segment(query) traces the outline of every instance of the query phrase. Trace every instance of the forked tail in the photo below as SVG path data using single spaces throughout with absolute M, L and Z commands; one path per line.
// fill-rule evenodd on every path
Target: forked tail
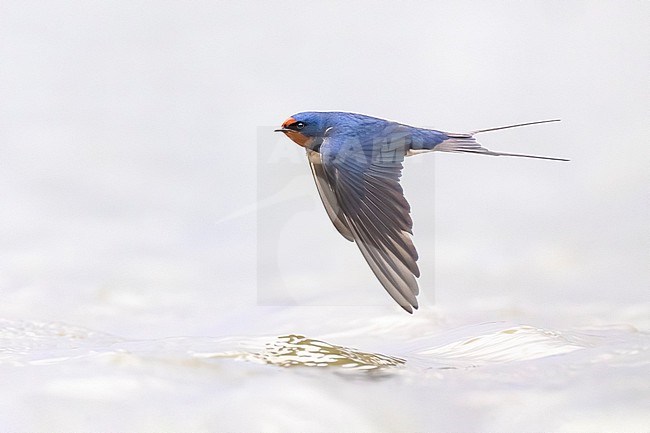
M 474 135 L 481 133 L 524 126 L 561 121 L 559 119 L 546 120 L 531 122 L 478 130 L 467 133 L 445 133 L 448 138 L 434 147 L 434 151 L 453 152 L 470 153 L 494 156 L 510 156 L 562 161 L 569 161 L 569 159 L 525 154 L 498 152 L 491 151 L 483 147 L 475 140 Z

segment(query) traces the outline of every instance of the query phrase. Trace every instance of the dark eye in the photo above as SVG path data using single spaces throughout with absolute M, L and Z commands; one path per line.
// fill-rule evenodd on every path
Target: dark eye
M 295 125 L 296 129 L 300 130 L 304 128 L 305 124 L 302 122 L 297 122 Z

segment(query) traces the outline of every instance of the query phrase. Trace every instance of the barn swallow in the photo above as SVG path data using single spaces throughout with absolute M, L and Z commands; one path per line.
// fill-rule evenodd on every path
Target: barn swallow
M 453 133 L 421 128 L 359 114 L 343 112 L 301 112 L 288 118 L 276 132 L 281 132 L 297 144 L 305 148 L 313 177 L 327 214 L 338 231 L 347 240 L 355 242 L 373 272 L 390 296 L 409 314 L 419 307 L 416 299 L 419 289 L 416 279 L 421 275 L 417 264 L 418 254 L 412 240 L 412 222 L 409 205 L 399 182 L 405 157 L 430 151 L 457 152 L 496 156 L 510 156 L 563 161 L 567 159 L 490 151 L 479 144 L 474 137 L 477 133 L 558 121 L 554 119 L 479 130 L 466 133 Z

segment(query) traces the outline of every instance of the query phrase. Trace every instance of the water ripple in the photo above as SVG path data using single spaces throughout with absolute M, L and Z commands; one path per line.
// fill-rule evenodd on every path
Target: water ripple
M 264 363 L 284 367 L 338 367 L 346 369 L 369 370 L 403 365 L 406 361 L 400 358 L 381 354 L 364 352 L 351 348 L 332 344 L 300 335 L 284 335 L 271 342 L 266 343 L 263 350 L 250 352 L 241 358 L 253 361 L 260 361 Z M 209 354 L 205 357 L 211 358 L 220 357 L 220 354 Z M 232 353 L 227 356 L 232 357 Z

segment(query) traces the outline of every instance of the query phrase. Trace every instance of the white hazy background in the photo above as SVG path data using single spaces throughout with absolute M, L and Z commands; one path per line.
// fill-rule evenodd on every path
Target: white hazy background
M 402 185 L 411 204 L 422 273 L 420 319 L 435 307 L 445 323 L 458 325 L 503 319 L 562 328 L 622 324 L 648 331 L 650 271 L 650 79 L 650 3 L 637 1 L 419 2 L 329 2 L 1 1 L 0 10 L 0 319 L 62 322 L 132 339 L 196 336 L 261 335 L 309 330 L 318 335 L 323 315 L 343 328 L 351 318 L 385 316 L 407 318 L 382 290 L 356 248 L 338 235 L 322 210 L 302 149 L 271 129 L 293 113 L 308 110 L 352 111 L 448 131 L 463 131 L 559 117 L 563 122 L 482 134 L 479 140 L 490 149 L 570 158 L 570 163 L 432 153 L 407 159 Z M 277 270 L 258 267 L 259 235 L 270 236 L 254 205 L 267 196 L 258 189 L 269 149 L 286 168 L 282 176 L 294 180 L 274 203 L 282 231 L 277 233 Z M 277 306 L 259 306 L 259 279 L 277 277 Z M 12 426 L 35 427 L 15 413 Z M 282 208 L 283 197 L 297 197 L 299 205 Z M 505 430 L 506 423 L 482 425 Z

